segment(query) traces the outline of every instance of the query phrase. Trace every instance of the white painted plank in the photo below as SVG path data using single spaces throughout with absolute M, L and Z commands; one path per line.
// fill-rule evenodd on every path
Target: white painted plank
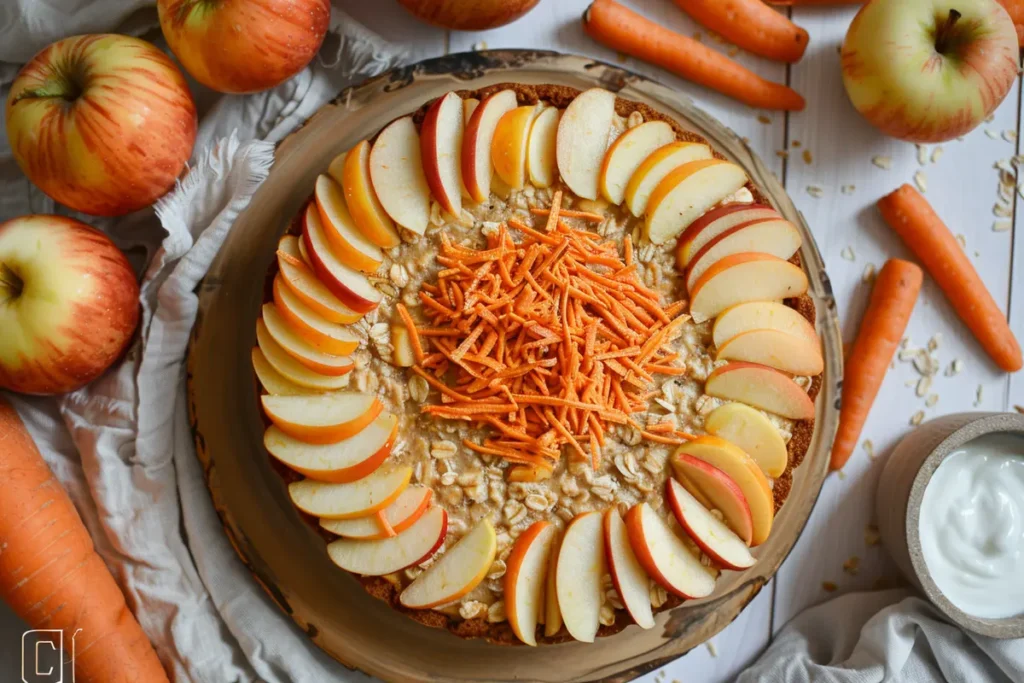
M 852 341 L 870 289 L 861 279 L 868 263 L 880 267 L 890 257 L 911 258 L 909 251 L 882 221 L 874 202 L 921 172 L 928 182 L 926 196 L 954 232 L 963 234 L 971 257 L 999 304 L 1006 308 L 1009 288 L 1011 235 L 992 231 L 998 176 L 993 163 L 1012 154 L 1015 147 L 1001 138 L 992 140 L 985 132 L 1017 129 L 1017 88 L 999 109 L 994 119 L 959 142 L 945 143 L 940 161 L 925 164 L 919 165 L 916 146 L 883 136 L 859 116 L 848 101 L 841 83 L 838 50 L 854 9 L 826 11 L 796 10 L 794 19 L 810 31 L 813 39 L 806 58 L 792 69 L 792 85 L 808 98 L 808 112 L 790 116 L 790 138 L 814 155 L 810 165 L 794 154 L 787 167 L 788 190 L 810 225 L 825 258 L 841 314 L 844 338 Z M 920 376 L 909 363 L 899 363 L 887 376 L 862 436 L 873 441 L 878 457 L 873 462 L 859 448 L 844 470 L 845 478 L 830 476 L 810 521 L 795 550 L 776 577 L 775 629 L 806 607 L 830 597 L 821 584 L 832 581 L 842 590 L 868 589 L 880 578 L 897 577 L 897 572 L 880 547 L 868 547 L 864 540 L 865 527 L 872 522 L 875 484 L 887 450 L 911 429 L 908 421 L 915 412 L 923 409 L 928 419 L 943 414 L 975 409 L 1002 410 L 1008 377 L 994 366 L 957 318 L 937 287 L 928 277 L 907 331 L 915 346 L 922 346 L 936 333 L 943 335 L 938 353 L 944 370 L 955 357 L 963 360 L 964 372 L 949 378 L 940 371 L 929 393 L 938 394 L 938 403 L 930 409 L 908 384 Z M 843 563 L 855 555 L 861 560 L 856 577 L 843 571 Z M 891 171 L 878 168 L 871 161 L 876 156 L 891 158 Z M 805 189 L 812 184 L 822 187 L 824 196 L 816 200 Z M 976 404 L 977 386 L 983 386 L 982 402 Z M 842 186 L 856 186 L 848 195 L 841 191 Z
M 427 24 L 419 20 L 393 0 L 346 0 L 340 4 L 345 12 L 381 37 L 407 52 L 409 63 L 445 55 L 445 30 Z
M 624 58 L 594 41 L 582 31 L 581 16 L 591 0 L 559 0 L 540 3 L 530 14 L 507 26 L 483 32 L 450 33 L 449 49 L 451 53 L 475 49 L 518 48 L 538 48 L 585 55 L 624 67 L 687 93 L 701 107 L 748 139 L 750 145 L 777 174 L 781 174 L 782 163 L 774 151 L 783 148 L 785 119 L 782 113 L 753 110 L 730 99 L 680 79 L 661 69 L 632 58 Z M 713 640 L 720 656 L 715 657 L 703 646 L 664 668 L 668 680 L 730 681 L 767 646 L 770 631 L 772 604 L 772 589 L 768 585 L 738 618 Z M 704 41 L 725 52 L 728 48 L 709 40 L 706 33 L 673 4 L 659 0 L 623 0 L 624 4 L 662 25 L 688 36 L 701 32 Z M 786 66 L 740 53 L 735 58 L 764 77 L 784 83 Z M 757 117 L 763 114 L 771 120 L 768 124 L 761 123 Z M 650 674 L 645 680 L 653 681 L 656 674 Z
M 1010 326 L 1019 343 L 1024 339 L 1024 279 L 1019 275 L 1024 267 L 1024 237 L 1017 239 L 1024 215 L 1020 208 L 1022 195 L 1018 193 L 1015 197 L 1015 208 L 1012 233 L 1007 233 L 1007 239 L 1012 240 L 1012 265 L 1009 316 Z M 1024 406 L 1024 373 L 1017 372 L 1009 377 L 1006 401 L 1006 410 L 1013 410 L 1020 406 Z M 1021 144 L 1019 138 L 1022 131 L 1020 102 L 1018 102 L 1018 111 L 1017 140 L 1014 146 L 1016 155 L 1021 153 Z M 1016 174 L 1016 182 L 1021 183 L 1021 174 L 1018 170 Z

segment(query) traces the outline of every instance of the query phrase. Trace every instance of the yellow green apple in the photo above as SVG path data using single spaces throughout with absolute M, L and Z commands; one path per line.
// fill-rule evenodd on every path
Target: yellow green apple
M 1015 26 L 1004 8 L 994 0 L 871 0 L 858 12 L 847 33 L 841 52 L 844 85 L 855 108 L 880 130 L 896 138 L 916 142 L 940 142 L 960 137 L 977 126 L 1001 103 L 1018 76 L 1018 41 Z

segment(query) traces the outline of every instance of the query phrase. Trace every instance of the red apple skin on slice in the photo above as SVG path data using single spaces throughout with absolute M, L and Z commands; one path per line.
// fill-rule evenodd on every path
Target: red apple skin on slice
M 315 480 L 334 483 L 344 483 L 356 481 L 373 473 L 390 455 L 397 434 L 398 418 L 390 413 L 382 413 L 376 420 L 354 436 L 332 444 L 320 445 L 304 443 L 293 438 L 273 426 L 265 430 L 264 445 L 272 456 L 291 469 Z
M 716 346 L 720 347 L 728 340 L 740 334 L 759 329 L 774 329 L 818 342 L 818 337 L 813 325 L 796 310 L 777 302 L 749 302 L 729 308 L 717 317 L 712 330 L 713 341 Z
M 383 468 L 360 480 L 346 483 L 329 483 L 306 479 L 288 484 L 288 493 L 293 503 L 302 511 L 315 517 L 334 519 L 345 519 L 363 517 L 384 509 L 396 500 L 408 485 L 412 475 L 412 467 L 400 467 L 390 470 Z
M 605 543 L 610 571 L 615 587 L 625 607 L 638 626 L 645 629 L 652 628 L 655 624 L 650 598 L 649 580 L 647 575 L 632 549 L 627 528 L 620 515 L 617 507 L 612 506 L 604 514 L 604 525 Z
M 495 132 L 498 122 L 503 115 L 517 106 L 517 97 L 513 90 L 502 90 L 487 97 L 474 109 L 467 124 L 463 141 L 462 162 L 462 173 L 466 188 L 472 201 L 479 203 L 487 201 L 491 191 L 491 182 L 493 175 L 493 166 L 491 158 L 491 151 Z
M 317 373 L 330 376 L 340 376 L 352 371 L 354 363 L 349 357 L 325 353 L 316 348 L 302 337 L 286 322 L 284 317 L 278 312 L 275 304 L 268 303 L 263 305 L 262 314 L 262 320 L 271 337 L 289 354 L 301 363 Z
M 290 236 L 283 237 L 279 245 L 277 256 L 279 271 L 278 275 L 293 293 L 297 296 L 310 308 L 329 322 L 340 324 L 348 324 L 356 322 L 362 318 L 363 314 L 352 310 L 333 294 L 316 276 L 305 252 L 303 237 Z
M 687 163 L 669 173 L 658 185 L 649 198 L 644 225 L 644 233 L 655 245 L 676 239 L 690 225 L 711 208 L 742 188 L 748 181 L 747 174 L 740 166 L 720 159 L 706 159 Z
M 275 277 L 272 288 L 274 302 L 278 312 L 297 333 L 321 352 L 336 355 L 349 355 L 358 348 L 359 338 L 350 328 L 333 323 L 322 317 L 319 313 L 308 306 L 289 288 L 280 274 Z
M 461 161 L 464 134 L 463 101 L 455 92 L 449 92 L 436 100 L 428 109 L 421 124 L 420 139 L 424 171 L 431 193 L 445 211 L 457 218 L 461 215 L 463 183 Z
M 780 214 L 770 206 L 759 204 L 731 203 L 710 210 L 692 223 L 680 236 L 677 243 L 676 258 L 678 267 L 682 270 L 686 268 L 693 255 L 709 242 L 724 232 L 739 225 L 757 220 L 780 219 Z
M 374 395 L 351 392 L 337 392 L 329 394 L 306 396 L 278 396 L 264 395 L 261 399 L 264 411 L 272 422 L 283 432 L 296 439 L 312 444 L 331 444 L 356 435 L 376 419 L 383 411 L 383 405 Z
M 304 393 L 331 392 L 341 389 L 348 385 L 350 378 L 348 374 L 331 376 L 318 373 L 312 370 L 298 361 L 277 344 L 268 331 L 262 317 L 257 322 L 256 328 L 257 344 L 270 366 L 291 383 L 310 389 Z
M 340 261 L 350 267 L 363 272 L 374 273 L 383 261 L 383 254 L 380 248 L 371 241 L 357 228 L 345 202 L 341 186 L 328 175 L 321 174 L 317 179 L 314 190 L 315 204 L 321 219 L 321 224 L 329 241 Z
M 399 245 L 401 240 L 394 223 L 381 204 L 372 186 L 369 162 L 371 147 L 368 141 L 361 141 L 346 154 L 340 156 L 331 163 L 328 173 L 342 186 L 346 204 L 358 229 L 372 242 L 383 249 L 391 248 Z
M 473 590 L 486 576 L 495 558 L 497 546 L 495 531 L 491 522 L 485 518 L 479 522 L 433 564 L 402 591 L 398 599 L 403 606 L 413 609 L 427 609 L 455 601 Z
M 382 511 L 394 534 L 403 532 L 413 524 L 429 509 L 433 496 L 433 490 L 423 485 L 411 485 L 405 489 L 393 503 Z M 369 516 L 350 519 L 320 519 L 321 528 L 343 537 L 360 540 L 378 540 L 392 537 L 382 526 L 377 513 Z
M 639 218 L 646 212 L 650 197 L 660 182 L 675 169 L 684 164 L 692 161 L 714 158 L 711 149 L 707 144 L 693 142 L 675 141 L 656 150 L 646 158 L 634 172 L 626 186 L 624 196 L 626 206 L 635 217 Z
M 725 257 L 736 253 L 751 252 L 767 253 L 785 260 L 791 258 L 801 246 L 802 240 L 798 231 L 790 222 L 779 219 L 759 219 L 730 228 L 707 243 L 694 255 L 686 271 L 686 282 L 688 290 L 692 288 L 695 282 L 715 263 Z
M 693 496 L 678 482 L 671 478 L 666 481 L 666 499 L 678 522 L 704 553 L 723 568 L 733 570 L 747 569 L 755 564 L 756 560 L 750 553 L 746 543 L 723 523 L 715 517 Z
M 510 625 L 518 638 L 527 645 L 536 646 L 536 631 L 540 616 L 545 609 L 544 594 L 549 557 L 558 533 L 557 527 L 546 521 L 538 521 L 525 530 L 518 538 L 506 562 L 506 572 L 504 577 L 506 610 Z
M 726 473 L 710 464 L 684 453 L 674 455 L 674 472 L 680 484 L 706 507 L 717 509 L 722 513 L 728 526 L 749 546 L 753 536 L 753 523 L 749 505 L 741 489 Z
M 393 537 L 377 540 L 341 539 L 328 543 L 327 550 L 332 561 L 341 568 L 356 574 L 367 576 L 383 576 L 424 562 L 435 554 L 442 545 L 447 534 L 448 520 L 447 512 L 441 506 L 430 509 L 406 530 Z
M 305 215 L 303 238 L 315 272 L 319 280 L 338 298 L 347 306 L 354 311 L 365 314 L 377 307 L 383 297 L 382 293 L 374 288 L 363 274 L 341 263 L 334 254 L 324 233 L 316 208 L 311 205 Z
M 715 397 L 747 404 L 789 419 L 798 420 L 806 420 L 813 419 L 815 414 L 814 403 L 804 390 L 788 376 L 770 367 L 752 363 L 733 361 L 714 370 L 708 377 L 705 384 L 706 393 Z
M 639 503 L 629 510 L 625 518 L 625 522 L 634 553 L 646 572 L 658 583 L 671 593 L 685 599 L 694 599 L 706 597 L 714 591 L 715 578 L 700 562 L 671 528 L 647 503 Z
M 431 193 L 424 173 L 419 135 L 410 116 L 404 116 L 392 122 L 380 132 L 373 144 L 369 157 L 370 175 L 373 188 L 382 206 L 394 222 L 417 234 L 423 234 L 429 221 Z
M 264 391 L 270 394 L 295 396 L 316 393 L 317 390 L 301 386 L 296 384 L 279 373 L 269 362 L 260 348 L 256 345 L 251 352 L 251 357 L 254 371 Z
M 608 149 L 601 166 L 599 191 L 604 198 L 614 205 L 621 205 L 624 199 L 627 185 L 630 179 L 646 158 L 660 148 L 675 141 L 675 133 L 669 124 L 663 121 L 648 121 L 626 131 L 615 140 Z
M 710 267 L 697 281 L 691 291 L 690 313 L 695 322 L 699 323 L 714 318 L 727 309 L 739 304 L 754 301 L 775 301 L 802 296 L 808 289 L 807 276 L 800 267 L 771 255 L 759 253 L 740 253 L 727 256 Z

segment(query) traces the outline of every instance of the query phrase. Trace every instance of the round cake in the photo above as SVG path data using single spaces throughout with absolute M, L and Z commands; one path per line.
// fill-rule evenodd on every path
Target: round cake
M 332 562 L 358 577 L 368 592 L 426 625 L 501 643 L 589 642 L 633 624 L 651 629 L 657 612 L 713 594 L 719 573 L 752 568 L 810 443 L 823 359 L 799 254 L 801 234 L 768 203 L 743 170 L 662 113 L 602 90 L 502 83 L 476 92 L 448 92 L 338 156 L 318 178 L 309 199 L 288 227 L 266 276 L 265 299 L 252 355 L 266 429 L 264 441 L 296 507 L 322 535 Z

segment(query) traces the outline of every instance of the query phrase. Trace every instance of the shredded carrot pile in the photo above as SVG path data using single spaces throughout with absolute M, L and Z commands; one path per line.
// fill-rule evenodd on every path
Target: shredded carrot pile
M 648 440 L 675 445 L 693 437 L 660 424 L 646 430 L 629 416 L 647 409 L 655 374 L 683 375 L 685 371 L 669 347 L 688 318 L 683 300 L 663 307 L 659 294 L 641 282 L 628 236 L 621 257 L 617 246 L 594 233 L 569 227 L 560 217 L 558 193 L 542 230 L 511 219 L 488 238 L 487 249 L 477 250 L 454 244 L 444 234 L 437 261 L 442 268 L 435 282 L 424 284 L 419 293 L 425 322 L 417 323 L 401 303 L 397 310 L 409 331 L 417 364 L 412 369 L 441 393 L 441 403 L 422 407 L 425 413 L 441 418 L 465 420 L 494 431 L 483 443 L 463 442 L 472 450 L 549 471 L 558 463 L 564 446 L 598 468 L 609 425 L 632 425 Z M 523 234 L 522 242 L 514 243 L 509 228 Z

